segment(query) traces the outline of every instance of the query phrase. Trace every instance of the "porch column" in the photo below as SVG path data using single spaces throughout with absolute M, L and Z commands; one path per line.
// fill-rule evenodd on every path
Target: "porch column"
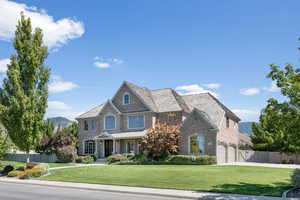
M 111 153 L 115 154 L 116 152 L 116 142 L 117 141 L 113 140 L 113 152 Z

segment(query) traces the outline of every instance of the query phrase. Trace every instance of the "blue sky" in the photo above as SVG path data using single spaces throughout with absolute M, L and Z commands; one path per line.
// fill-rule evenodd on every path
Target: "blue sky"
M 72 118 L 112 97 L 121 84 L 125 80 L 150 89 L 169 88 L 177 89 L 181 93 L 193 93 L 211 91 L 228 107 L 234 110 L 244 121 L 257 120 L 261 109 L 266 105 L 266 100 L 271 97 L 282 98 L 276 87 L 271 87 L 272 81 L 266 78 L 269 69 L 267 65 L 274 63 L 282 66 L 287 63 L 299 66 L 299 52 L 297 48 L 300 44 L 297 40 L 300 35 L 299 13 L 300 1 L 260 0 L 245 1 L 233 0 L 187 0 L 155 0 L 149 1 L 145 0 L 75 1 L 68 0 L 60 1 L 56 0 L 46 1 L 39 0 L 17 1 L 0 0 L 0 77 L 5 77 L 5 64 L 7 60 L 14 52 L 11 42 L 15 25 L 20 12 L 24 10 L 26 15 L 31 17 L 34 25 L 43 28 L 45 36 L 45 43 L 50 47 L 50 54 L 47 60 L 47 64 L 52 70 L 52 76 L 50 84 L 49 108 L 46 117 L 61 116 Z

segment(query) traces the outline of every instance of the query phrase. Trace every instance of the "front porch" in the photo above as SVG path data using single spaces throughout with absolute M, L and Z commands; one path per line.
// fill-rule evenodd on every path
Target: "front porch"
M 109 133 L 105 132 L 91 139 L 90 139 L 83 141 L 83 150 L 84 150 L 83 154 L 86 155 L 94 155 L 98 158 L 105 158 L 113 154 L 118 154 L 129 153 L 140 154 L 140 144 L 142 139 L 146 134 L 146 130 L 142 131 L 129 132 L 117 133 Z

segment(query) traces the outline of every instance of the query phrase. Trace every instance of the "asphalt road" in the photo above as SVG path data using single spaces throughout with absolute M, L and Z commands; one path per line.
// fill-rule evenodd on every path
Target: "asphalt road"
M 180 200 L 176 198 L 163 197 L 144 195 L 140 195 L 120 193 L 106 192 L 101 191 L 83 190 L 68 188 L 63 188 L 44 186 L 24 184 L 6 183 L 0 182 L 0 200 L 141 200 L 139 199 L 146 200 Z

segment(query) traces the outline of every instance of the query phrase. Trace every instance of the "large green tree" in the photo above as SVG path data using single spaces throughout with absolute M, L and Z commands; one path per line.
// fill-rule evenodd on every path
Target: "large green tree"
M 7 78 L 5 78 L 0 93 L 1 100 L 0 109 L 0 119 L 7 130 L 10 137 L 13 142 L 21 151 L 25 151 L 28 154 L 27 161 L 29 161 L 29 151 L 35 148 L 40 141 L 45 124 L 43 120 L 47 106 L 48 92 L 47 84 L 49 80 L 50 72 L 49 68 L 45 67 L 44 62 L 48 55 L 48 51 L 47 47 L 43 45 L 43 36 L 42 31 L 39 27 L 33 31 L 30 19 L 21 14 L 21 18 L 18 23 L 15 32 L 14 47 L 16 51 L 16 55 L 11 56 L 7 72 Z
M 279 100 L 272 98 L 268 100 L 267 106 L 263 109 L 258 123 L 253 124 L 254 137 L 252 135 L 253 149 L 265 151 L 277 151 L 290 154 L 300 153 L 300 70 L 287 63 L 283 70 L 279 66 L 272 64 L 270 67 L 270 72 L 267 77 L 272 79 L 280 89 L 281 93 L 285 98 L 285 100 L 281 102 Z

